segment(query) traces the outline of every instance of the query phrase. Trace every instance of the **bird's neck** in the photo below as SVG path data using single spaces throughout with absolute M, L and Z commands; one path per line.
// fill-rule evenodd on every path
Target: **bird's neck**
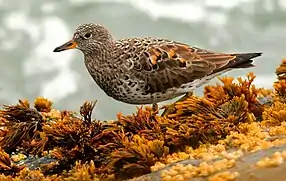
M 103 68 L 112 64 L 113 58 L 114 44 L 111 42 L 107 43 L 105 43 L 100 46 L 95 48 L 91 51 L 88 51 L 84 52 L 86 66 L 94 69 L 101 68 Z
M 109 82 L 115 78 L 114 69 L 113 54 L 113 50 L 111 46 L 109 50 L 109 47 L 104 49 L 109 51 L 103 51 L 101 50 L 95 51 L 91 53 L 84 54 L 85 58 L 85 65 L 89 73 L 94 80 L 100 88 L 106 92 L 107 94 L 110 89 L 109 86 L 112 84 L 108 84 L 105 82 Z
M 114 79 L 116 74 L 116 69 L 114 65 L 114 54 L 115 50 L 113 46 L 116 46 L 113 44 L 103 44 L 105 45 L 101 47 L 96 50 L 89 53 L 84 53 L 85 59 L 85 65 L 88 71 L 97 84 L 104 90 L 106 91 L 110 88 L 107 87 L 111 84 L 106 84 L 106 82 L 108 82 Z

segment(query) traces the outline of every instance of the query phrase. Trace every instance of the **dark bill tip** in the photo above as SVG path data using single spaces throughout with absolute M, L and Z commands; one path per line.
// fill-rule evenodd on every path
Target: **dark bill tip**
M 64 44 L 60 46 L 55 48 L 53 51 L 54 52 L 59 52 L 64 51 L 70 49 L 76 48 L 77 45 L 76 42 L 75 42 L 72 40 L 69 41 Z

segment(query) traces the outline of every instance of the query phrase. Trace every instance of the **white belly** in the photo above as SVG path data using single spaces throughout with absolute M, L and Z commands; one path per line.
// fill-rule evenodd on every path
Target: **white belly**
M 210 80 L 219 75 L 228 71 L 229 70 L 224 70 L 226 71 L 216 73 L 210 76 L 206 76 L 200 79 L 195 80 L 195 81 L 184 84 L 179 87 L 175 87 L 167 89 L 164 93 L 160 92 L 157 92 L 153 94 L 149 94 L 145 95 L 141 92 L 137 90 L 136 92 L 136 87 L 132 88 L 130 93 L 125 92 L 126 96 L 121 98 L 120 102 L 121 101 L 131 104 L 151 104 L 161 102 L 172 99 L 190 92 L 206 83 Z

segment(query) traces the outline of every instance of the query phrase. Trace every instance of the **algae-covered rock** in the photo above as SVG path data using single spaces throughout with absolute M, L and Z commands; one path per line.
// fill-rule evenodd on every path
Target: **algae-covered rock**
M 285 180 L 286 175 L 283 171 L 285 166 L 286 152 L 286 62 L 284 59 L 276 71 L 277 79 L 273 86 L 273 90 L 258 88 L 253 84 L 255 77 L 254 73 L 249 73 L 246 79 L 226 77 L 220 77 L 220 83 L 210 86 L 205 86 L 204 96 L 200 97 L 189 94 L 171 105 L 165 107 L 163 115 L 158 114 L 159 110 L 155 110 L 150 107 L 139 107 L 136 113 L 125 116 L 119 113 L 116 120 L 107 121 L 93 120 L 92 115 L 96 102 L 85 102 L 80 108 L 79 113 L 65 110 L 61 111 L 54 109 L 51 101 L 42 97 L 36 98 L 33 106 L 26 100 L 21 100 L 15 105 L 5 105 L 0 111 L 0 173 L 0 180 L 44 180 L 53 181 L 64 180 L 68 181 L 83 180 L 89 181 L 106 180 L 208 180 L 212 181 L 221 180 Z

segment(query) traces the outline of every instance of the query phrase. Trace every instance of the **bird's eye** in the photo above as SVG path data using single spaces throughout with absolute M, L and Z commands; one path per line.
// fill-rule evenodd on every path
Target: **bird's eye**
M 83 36 L 87 39 L 91 37 L 91 33 L 87 33 Z

